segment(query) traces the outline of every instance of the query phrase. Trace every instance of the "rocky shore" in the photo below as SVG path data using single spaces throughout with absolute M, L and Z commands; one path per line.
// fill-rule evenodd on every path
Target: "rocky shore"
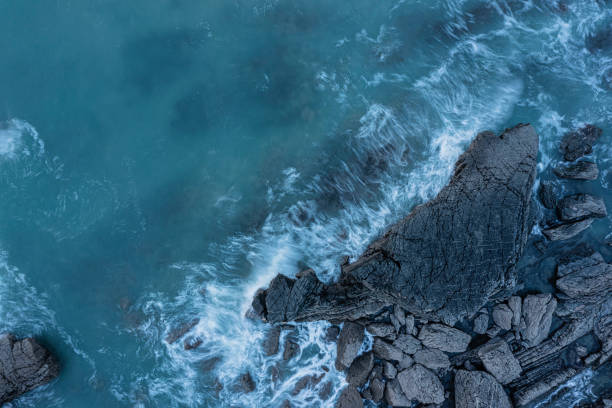
M 597 369 L 612 357 L 612 269 L 597 249 L 582 245 L 568 245 L 566 253 L 558 259 L 552 293 L 517 293 L 515 270 L 534 225 L 539 222 L 543 236 L 549 241 L 568 240 L 588 228 L 596 218 L 608 215 L 602 198 L 580 193 L 558 198 L 553 183 L 541 181 L 537 195 L 547 212 L 543 219 L 537 219 L 532 191 L 536 174 L 538 136 L 531 126 L 521 124 L 496 135 L 491 132 L 481 132 L 458 160 L 452 178 L 435 199 L 412 210 L 408 216 L 389 228 L 382 238 L 372 243 L 357 261 L 343 264 L 338 282 L 326 286 L 309 269 L 292 278 L 279 274 L 265 290 L 258 291 L 253 300 L 251 313 L 273 325 L 264 344 L 267 355 L 278 353 L 282 324 L 289 322 L 326 320 L 332 323 L 326 339 L 337 343 L 336 369 L 345 371 L 348 384 L 335 404 L 339 407 L 362 407 L 364 398 L 382 406 L 499 407 L 525 406 L 587 368 Z M 590 153 L 602 130 L 590 125 L 564 136 L 560 149 L 567 163 L 553 171 L 561 179 L 591 180 L 599 176 L 595 162 L 576 160 Z M 301 387 L 317 388 L 324 397 L 324 372 L 320 377 L 303 379 Z M 608 406 L 610 401 L 602 397 L 596 406 Z M 372 339 L 371 347 L 366 346 L 366 337 Z M 285 343 L 284 353 L 292 347 Z

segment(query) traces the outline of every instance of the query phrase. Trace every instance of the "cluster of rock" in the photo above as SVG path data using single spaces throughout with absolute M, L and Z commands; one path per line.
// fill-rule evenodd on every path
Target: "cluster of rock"
M 556 214 L 551 214 L 543 220 L 544 228 L 542 232 L 551 241 L 565 240 L 573 237 L 590 227 L 595 218 L 602 218 L 607 216 L 606 208 L 602 199 L 588 194 L 573 194 L 558 200 L 556 196 L 554 183 L 550 181 L 543 181 L 539 186 L 538 195 L 544 207 L 550 210 L 556 210 Z M 583 128 L 565 135 L 561 144 L 561 151 L 565 160 L 572 162 L 585 155 L 592 153 L 592 147 L 601 135 L 603 130 L 591 125 L 587 125 Z M 598 178 L 599 172 L 597 164 L 587 160 L 561 165 L 552 170 L 560 178 L 578 180 L 594 180 Z
M 12 334 L 1 334 L 0 339 L 0 405 L 10 401 L 31 390 L 49 382 L 59 375 L 59 365 L 56 359 L 43 347 L 32 338 L 16 339 Z
M 363 399 L 391 407 L 429 406 L 481 407 L 508 407 L 525 405 L 588 367 L 596 368 L 608 360 L 612 353 L 612 266 L 597 252 L 585 247 L 578 247 L 559 260 L 554 293 L 539 293 L 514 296 L 514 266 L 521 255 L 532 224 L 531 191 L 534 181 L 538 139 L 530 125 L 519 125 L 497 136 L 489 132 L 480 133 L 458 162 L 450 182 L 435 199 L 417 208 L 370 246 L 356 262 L 342 265 L 340 281 L 329 285 L 321 283 L 312 270 L 303 271 L 294 279 L 280 275 L 254 297 L 251 313 L 270 323 L 278 325 L 288 321 L 329 320 L 334 338 L 338 330 L 336 369 L 345 371 L 347 384 L 336 403 L 338 407 L 363 407 Z M 565 226 L 572 225 L 606 212 L 603 202 L 590 196 L 569 196 L 553 204 Z M 588 127 L 564 138 L 562 147 L 568 161 L 589 153 L 598 134 L 595 127 Z M 306 388 L 323 389 L 322 376 L 301 381 Z M 271 328 L 275 341 L 266 340 L 278 348 L 278 328 Z M 366 332 L 374 338 L 370 349 L 365 347 Z M 583 344 L 586 336 L 593 340 L 590 348 Z

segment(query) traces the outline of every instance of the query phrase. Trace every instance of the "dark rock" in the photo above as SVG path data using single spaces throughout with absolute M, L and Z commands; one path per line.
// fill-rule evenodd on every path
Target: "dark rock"
M 194 327 L 199 323 L 199 318 L 195 318 L 190 321 L 184 323 L 177 327 L 172 329 L 167 335 L 165 339 L 167 343 L 171 344 L 175 342 L 182 337 Z
M 512 405 L 502 386 L 489 374 L 479 371 L 472 371 L 458 370 L 455 376 L 455 408 L 512 408 Z
M 346 377 L 347 382 L 355 387 L 359 387 L 363 386 L 366 382 L 374 365 L 374 357 L 372 352 L 368 352 L 356 358 L 351 365 L 348 370 Z
M 290 338 L 287 338 L 285 341 L 283 355 L 283 360 L 288 361 L 290 360 L 299 354 L 300 350 L 300 345 Z
M 331 396 L 331 394 L 333 390 L 333 383 L 330 381 L 326 381 L 320 388 L 318 394 L 320 399 L 324 401 L 328 400 Z
M 556 287 L 567 296 L 571 298 L 592 297 L 599 293 L 605 293 L 612 290 L 612 265 L 605 263 L 603 257 L 598 252 L 594 252 L 591 256 L 577 260 L 558 265 Z
M 336 340 L 340 332 L 340 328 L 334 325 L 329 327 L 326 330 L 325 340 L 329 342 L 337 341 Z
M 540 183 L 538 190 L 538 196 L 541 202 L 546 208 L 551 209 L 555 209 L 557 199 L 554 190 L 552 183 L 544 181 Z
M 492 314 L 493 320 L 497 326 L 498 326 L 503 330 L 510 330 L 512 325 L 513 311 L 505 304 L 499 304 L 494 307 Z
M 60 369 L 58 361 L 49 351 L 32 338 L 17 339 L 11 334 L 1 334 L 0 339 L 0 405 L 10 401 L 25 393 L 30 391 L 49 382 L 58 376 Z
M 384 376 L 388 379 L 393 379 L 395 378 L 397 374 L 397 370 L 394 365 L 390 362 L 388 361 L 384 361 L 383 364 L 383 372 Z
M 393 342 L 393 346 L 394 346 L 401 350 L 405 353 L 409 354 L 413 354 L 422 348 L 421 342 L 412 335 L 407 334 L 398 336 L 396 340 Z
M 371 400 L 376 403 L 378 403 L 383 400 L 385 385 L 380 379 L 376 378 L 370 382 L 370 383 L 368 388 L 370 392 L 371 396 Z
M 355 320 L 377 312 L 387 305 L 396 304 L 416 316 L 452 324 L 465 317 L 471 316 L 485 304 L 490 297 L 512 281 L 515 265 L 525 246 L 531 227 L 531 191 L 535 177 L 538 136 L 530 125 L 519 125 L 497 136 L 491 132 L 480 133 L 457 162 L 450 183 L 431 201 L 414 209 L 407 217 L 391 227 L 383 237 L 372 244 L 356 262 L 343 267 L 339 281 L 330 285 L 323 285 L 312 272 L 294 280 L 279 275 L 271 283 L 265 294 L 265 318 L 271 322 L 318 320 Z
M 261 289 L 258 289 L 255 294 L 251 305 L 251 309 L 254 315 L 264 319 L 267 313 L 266 312 L 265 304 L 266 294 L 265 290 Z
M 271 356 L 277 354 L 279 350 L 279 340 L 281 329 L 278 325 L 270 328 L 266 334 L 263 343 L 263 349 L 266 356 Z
M 221 358 L 219 357 L 211 357 L 200 362 L 200 369 L 204 372 L 209 372 L 213 370 L 221 360 Z
M 337 356 L 335 365 L 338 370 L 343 370 L 350 366 L 357 355 L 362 344 L 365 335 L 363 326 L 350 322 L 345 322 L 340 333 L 337 343 Z
M 585 127 L 566 134 L 563 138 L 560 147 L 566 161 L 573 161 L 585 155 L 592 153 L 592 146 L 601 135 L 602 131 L 601 129 L 592 125 L 586 125 Z
M 560 219 L 564 221 L 575 221 L 593 217 L 602 218 L 607 216 L 607 211 L 603 199 L 587 194 L 576 194 L 574 195 L 568 196 L 559 201 L 557 208 Z
M 441 404 L 444 400 L 444 389 L 439 379 L 433 372 L 418 364 L 410 368 L 401 372 L 397 375 L 397 379 L 404 394 L 408 400 L 415 400 L 425 404 Z
M 542 232 L 548 239 L 552 241 L 565 240 L 569 239 L 577 235 L 591 226 L 593 219 L 586 219 L 584 220 L 552 227 L 542 230 Z
M 478 349 L 478 355 L 487 371 L 493 375 L 501 384 L 507 384 L 519 377 L 522 370 L 518 361 L 513 355 L 507 343 L 501 339 L 494 339 Z
M 385 338 L 390 340 L 394 340 L 396 336 L 395 326 L 383 323 L 372 323 L 374 324 L 369 324 L 366 328 L 368 332 L 377 337 Z
M 383 360 L 400 361 L 402 360 L 404 355 L 402 351 L 398 348 L 394 346 L 379 338 L 375 338 L 372 349 L 376 357 Z
M 286 399 L 286 400 L 283 401 L 280 407 L 281 408 L 290 408 L 292 407 L 290 401 Z
M 190 337 L 184 340 L 184 350 L 192 350 L 198 348 L 203 342 L 203 340 L 199 337 Z
M 441 369 L 445 369 L 450 367 L 450 361 L 447 355 L 443 352 L 439 350 L 433 349 L 422 349 L 417 352 L 414 356 L 415 362 L 433 370 Z
M 392 407 L 411 407 L 412 405 L 411 401 L 407 398 L 402 390 L 398 378 L 387 382 L 385 388 L 384 396 L 387 404 Z
M 557 304 L 556 300 L 551 294 L 541 294 L 537 295 L 529 295 L 523 300 L 522 307 L 522 314 L 520 334 L 523 340 L 531 347 L 537 345 L 543 341 L 548 335 L 552 321 L 552 316 Z
M 343 389 L 337 402 L 335 406 L 337 408 L 363 408 L 363 402 L 360 394 L 357 389 L 353 386 L 349 385 Z
M 474 318 L 473 327 L 474 332 L 478 333 L 479 334 L 485 334 L 489 326 L 489 318 L 488 314 L 484 313 L 479 313 L 475 319 Z
M 494 324 L 488 329 L 486 333 L 489 337 L 493 338 L 497 336 L 502 330 L 500 327 Z
M 508 305 L 511 310 L 513 314 L 512 319 L 512 326 L 517 328 L 520 324 L 521 319 L 522 303 L 522 299 L 518 296 L 512 296 L 508 301 Z
M 319 376 L 311 375 L 307 375 L 300 378 L 296 383 L 292 392 L 292 396 L 297 396 L 301 391 L 307 387 L 313 387 L 317 385 L 321 381 L 324 376 L 324 373 Z
M 256 385 L 249 372 L 246 372 L 239 377 L 239 381 L 241 390 L 245 393 L 249 393 L 255 390 L 256 386 Z
M 471 339 L 471 336 L 459 330 L 442 324 L 432 323 L 422 327 L 418 337 L 425 346 L 429 348 L 433 348 L 452 353 L 458 353 L 466 350 Z
M 553 169 L 554 173 L 561 178 L 579 180 L 595 180 L 598 178 L 599 172 L 597 164 L 592 162 L 586 161 L 581 161 L 574 164 L 566 165 L 557 167 Z M 554 208 L 554 204 L 553 207 L 546 207 L 549 208 Z

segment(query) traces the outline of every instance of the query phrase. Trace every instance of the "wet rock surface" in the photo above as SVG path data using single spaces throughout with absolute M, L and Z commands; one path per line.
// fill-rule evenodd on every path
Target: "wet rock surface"
M 0 405 L 10 401 L 25 393 L 49 382 L 58 376 L 60 370 L 59 363 L 53 355 L 32 338 L 18 339 L 11 334 L 1 334 L 0 339 Z
M 586 126 L 575 131 L 566 134 L 563 138 L 561 142 L 560 148 L 566 161 L 573 161 L 585 155 L 592 153 L 592 148 L 595 143 L 602 133 L 602 129 L 592 125 L 586 125 Z
M 574 164 L 562 165 L 554 168 L 553 171 L 558 177 L 566 179 L 583 180 L 596 180 L 599 175 L 599 170 L 597 164 L 589 161 L 581 161 Z M 549 191 L 543 191 L 544 196 L 545 198 Z M 553 208 L 555 204 L 551 207 L 545 204 L 549 208 Z

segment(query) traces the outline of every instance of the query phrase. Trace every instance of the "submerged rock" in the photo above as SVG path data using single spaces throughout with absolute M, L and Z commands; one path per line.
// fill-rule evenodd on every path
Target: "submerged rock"
M 168 344 L 172 344 L 182 337 L 198 324 L 200 319 L 199 318 L 195 318 L 178 326 L 170 330 L 165 339 Z
M 239 382 L 241 390 L 245 393 L 249 393 L 255 390 L 256 386 L 256 385 L 249 372 L 246 372 L 239 377 Z
M 274 326 L 269 329 L 264 339 L 263 344 L 263 349 L 266 356 L 271 356 L 277 354 L 279 350 L 279 338 L 281 330 L 280 326 Z
M 53 355 L 32 338 L 17 339 L 11 334 L 1 334 L 0 339 L 0 405 L 10 401 L 25 393 L 49 382 L 59 375 L 59 363 Z
M 557 167 L 552 170 L 558 177 L 567 179 L 582 180 L 595 180 L 598 178 L 599 172 L 597 164 L 592 162 L 586 161 L 581 161 L 574 164 L 566 165 Z M 553 207 L 546 207 L 549 208 L 554 208 L 554 204 Z
M 343 370 L 350 366 L 358 353 L 365 335 L 363 326 L 356 323 L 346 322 L 342 328 L 337 343 L 337 356 L 335 365 L 338 370 Z
M 560 148 L 566 161 L 573 161 L 587 154 L 592 153 L 592 147 L 595 143 L 602 133 L 602 129 L 589 124 L 584 127 L 575 131 L 568 133 L 563 137 Z
M 441 350 L 446 352 L 455 353 L 462 352 L 466 350 L 471 339 L 471 336 L 457 329 L 441 324 L 434 323 L 422 326 L 418 339 L 427 347 Z
M 444 400 L 444 389 L 439 379 L 433 372 L 418 364 L 410 368 L 401 372 L 396 376 L 402 391 L 408 400 L 414 400 L 426 404 L 441 404 Z
M 557 211 L 561 220 L 566 221 L 575 221 L 593 217 L 602 218 L 607 216 L 605 204 L 602 198 L 587 194 L 575 194 L 566 197 L 559 201 L 557 207 Z
M 455 408 L 512 408 L 512 405 L 502 386 L 489 374 L 479 371 L 471 371 L 459 370 L 455 376 Z

